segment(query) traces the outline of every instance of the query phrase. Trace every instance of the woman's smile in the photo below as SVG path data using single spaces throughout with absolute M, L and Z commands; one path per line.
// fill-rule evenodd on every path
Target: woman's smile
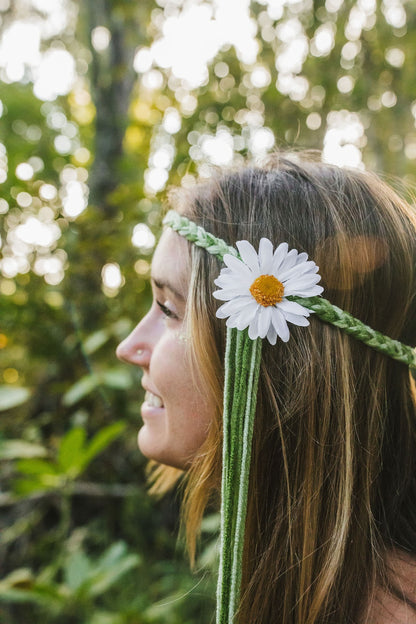
M 161 398 L 154 394 L 149 391 L 146 391 L 145 396 L 145 400 L 144 405 L 160 408 L 163 408 L 164 406 Z

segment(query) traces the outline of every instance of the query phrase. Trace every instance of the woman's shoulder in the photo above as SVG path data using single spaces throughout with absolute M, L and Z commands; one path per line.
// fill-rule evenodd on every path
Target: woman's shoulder
M 395 589 L 395 593 L 390 593 L 382 588 L 377 589 L 370 603 L 367 617 L 364 624 L 416 624 L 416 556 L 400 552 L 389 555 L 388 562 L 388 567 L 390 571 L 391 579 Z

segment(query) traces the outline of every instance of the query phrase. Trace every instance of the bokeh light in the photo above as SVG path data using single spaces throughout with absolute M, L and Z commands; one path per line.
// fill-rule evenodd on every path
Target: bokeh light
M 52 200 L 56 198 L 57 194 L 57 190 L 55 186 L 51 184 L 49 184 L 43 183 L 39 190 L 39 196 L 44 200 Z
M 91 41 L 93 46 L 96 51 L 100 53 L 105 51 L 109 46 L 111 39 L 111 32 L 107 27 L 103 26 L 98 26 L 92 29 L 91 36 Z
M 24 181 L 28 181 L 29 180 L 33 177 L 34 173 L 33 167 L 28 163 L 20 163 L 16 168 L 15 173 L 17 178 Z
M 43 54 L 42 59 L 35 72 L 34 93 L 40 99 L 46 101 L 54 101 L 58 95 L 67 95 L 75 81 L 76 76 L 75 69 L 75 62 L 73 57 L 68 51 L 61 49 L 49 49 Z
M 323 161 L 343 167 L 346 166 L 360 168 L 364 167 L 362 159 L 361 147 L 365 146 L 366 140 L 364 126 L 358 114 L 344 110 L 339 111 L 332 111 L 327 118 L 327 130 L 324 138 Z
M 201 143 L 200 145 L 202 154 L 208 159 L 208 161 L 215 165 L 222 166 L 226 166 L 232 163 L 234 154 L 233 145 L 233 140 L 232 136 L 228 130 L 224 128 L 220 128 L 217 132 L 215 136 L 206 135 L 202 137 Z
M 170 107 L 164 112 L 163 126 L 166 132 L 170 134 L 176 134 L 180 129 L 182 124 L 181 121 L 181 117 L 179 113 L 176 109 Z
M 76 218 L 84 211 L 87 206 L 88 200 L 88 191 L 86 185 L 76 180 L 70 180 L 63 188 L 61 192 L 63 210 L 63 214 L 67 217 L 72 218 Z
M 58 225 L 54 223 L 47 223 L 40 221 L 37 217 L 29 216 L 24 223 L 18 225 L 12 233 L 14 234 L 17 239 L 29 245 L 49 248 L 53 243 L 59 239 L 61 235 L 61 231 Z
M 34 68 L 39 64 L 41 57 L 40 49 L 41 37 L 40 29 L 34 21 L 26 20 L 16 20 L 9 25 L 4 31 L 0 43 L 0 65 L 3 69 L 2 75 L 2 79 L 8 82 L 20 81 L 24 76 L 26 68 Z
M 140 223 L 135 226 L 133 230 L 132 239 L 131 237 L 132 243 L 135 247 L 139 248 L 142 253 L 151 253 L 155 245 L 156 241 L 155 236 L 147 225 L 143 223 Z
M 102 288 L 105 295 L 109 297 L 113 297 L 117 295 L 120 288 L 124 285 L 125 281 L 118 263 L 106 263 L 102 268 L 101 274 L 102 280 Z

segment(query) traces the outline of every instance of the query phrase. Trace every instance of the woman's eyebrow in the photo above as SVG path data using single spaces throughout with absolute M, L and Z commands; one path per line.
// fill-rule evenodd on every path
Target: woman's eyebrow
M 179 292 L 168 280 L 164 279 L 159 279 L 152 276 L 151 275 L 151 280 L 156 287 L 160 290 L 168 289 L 171 293 L 173 293 L 176 298 L 184 302 L 185 302 L 185 298 L 184 295 Z

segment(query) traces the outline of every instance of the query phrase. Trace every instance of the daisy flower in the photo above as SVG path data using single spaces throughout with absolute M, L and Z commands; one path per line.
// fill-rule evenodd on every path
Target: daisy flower
M 273 253 L 273 243 L 268 239 L 263 237 L 260 241 L 258 254 L 248 241 L 240 241 L 236 243 L 241 259 L 227 253 L 223 259 L 226 266 L 214 282 L 220 289 L 213 293 L 214 297 L 225 302 L 216 312 L 217 318 L 227 318 L 226 326 L 242 330 L 248 327 L 249 338 L 253 339 L 266 337 L 272 345 L 276 344 L 277 336 L 286 343 L 290 338 L 288 322 L 301 326 L 309 325 L 308 318 L 310 311 L 298 303 L 286 299 L 291 295 L 302 297 L 316 296 L 322 293 L 323 288 L 317 285 L 321 278 L 318 273 L 318 266 L 312 261 L 308 261 L 307 253 L 300 253 L 295 249 L 288 250 L 288 243 L 281 243 Z

